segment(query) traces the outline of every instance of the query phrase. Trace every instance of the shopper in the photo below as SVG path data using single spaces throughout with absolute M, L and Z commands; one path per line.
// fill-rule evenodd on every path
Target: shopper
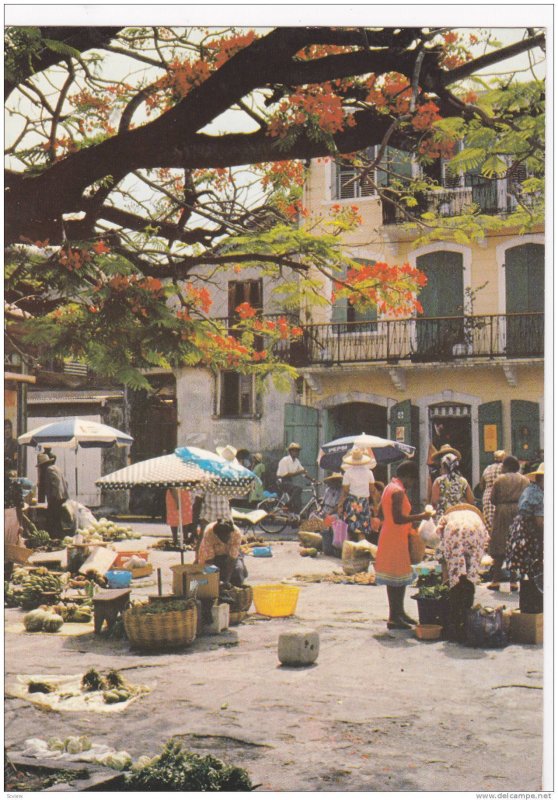
M 371 533 L 371 525 L 370 502 L 374 495 L 375 489 L 372 469 L 376 464 L 375 460 L 358 447 L 354 447 L 350 452 L 343 457 L 342 464 L 344 471 L 342 482 L 342 490 L 337 509 L 340 517 L 348 526 L 347 534 L 349 541 L 360 541 L 369 537 Z
M 529 484 L 529 479 L 519 473 L 520 463 L 514 456 L 507 456 L 502 463 L 502 472 L 496 479 L 491 494 L 491 501 L 495 508 L 493 524 L 490 539 L 489 552 L 493 560 L 491 583 L 486 587 L 493 591 L 499 591 L 502 578 L 502 566 L 505 559 L 508 538 L 511 525 L 518 512 L 518 502 L 524 490 Z M 510 591 L 518 591 L 517 579 L 512 569 L 510 571 Z
M 479 572 L 482 558 L 485 552 L 489 537 L 482 514 L 475 506 L 463 503 L 448 508 L 438 523 L 436 532 L 440 539 L 438 551 L 443 567 L 444 576 L 449 585 L 449 627 L 448 638 L 458 641 L 464 641 L 466 616 L 474 601 L 475 585 L 479 579 Z
M 507 454 L 504 450 L 498 450 L 493 452 L 493 463 L 486 467 L 482 475 L 480 483 L 480 487 L 482 494 L 483 513 L 487 529 L 490 534 L 492 530 L 494 513 L 495 508 L 491 500 L 491 494 L 494 483 L 502 471 L 502 463 Z
M 510 528 L 507 549 L 507 558 L 509 567 L 518 573 L 521 579 L 520 586 L 520 610 L 526 613 L 540 613 L 543 609 L 542 579 L 544 562 L 544 463 L 541 463 L 536 470 L 527 476 L 531 482 L 524 490 L 518 501 L 518 512 L 514 519 Z
M 442 517 L 447 508 L 462 502 L 474 505 L 474 495 L 467 481 L 460 472 L 461 453 L 448 445 L 444 445 L 434 458 L 435 461 L 439 461 L 441 468 L 441 475 L 433 482 L 431 497 L 431 502 L 436 510 L 436 522 Z
M 418 473 L 416 465 L 411 462 L 404 462 L 397 468 L 396 475 L 385 488 L 381 500 L 381 509 L 383 513 L 383 522 L 380 534 L 375 565 L 376 581 L 377 585 L 386 585 L 389 609 L 388 629 L 409 629 L 417 623 L 404 612 L 405 587 L 413 582 L 414 578 L 409 552 L 409 537 L 413 529 L 413 523 L 428 519 L 432 516 L 430 512 L 411 514 L 411 504 L 407 494 L 417 482 Z
M 190 537 L 192 521 L 192 495 L 187 489 L 173 488 L 167 490 L 165 495 L 166 515 L 166 521 L 171 529 L 173 545 L 177 546 L 179 544 L 178 537 L 179 522 L 180 518 L 179 511 L 179 495 L 180 497 L 181 521 L 185 539 Z

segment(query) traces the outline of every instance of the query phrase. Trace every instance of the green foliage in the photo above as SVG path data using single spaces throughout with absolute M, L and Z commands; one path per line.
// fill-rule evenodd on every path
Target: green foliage
M 126 775 L 126 786 L 128 791 L 251 791 L 255 788 L 251 783 L 248 773 L 243 769 L 228 765 L 211 755 L 202 756 L 184 751 L 179 743 L 170 740 L 165 746 L 161 754 L 145 766 Z

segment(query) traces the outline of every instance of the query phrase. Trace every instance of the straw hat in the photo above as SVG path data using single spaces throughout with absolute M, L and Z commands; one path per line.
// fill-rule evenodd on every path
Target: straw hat
M 497 450 L 493 452 L 493 457 L 496 462 L 502 462 L 506 456 L 506 451 L 504 450 Z
M 263 461 L 263 457 L 261 453 L 257 452 L 258 453 L 254 453 L 253 458 L 254 456 L 254 460 L 258 462 L 262 462 Z
M 301 450 L 301 445 L 295 442 L 291 442 L 288 447 L 287 450 L 293 450 L 291 449 Z
M 324 478 L 324 482 L 326 482 L 338 480 L 342 480 L 344 474 L 336 472 Z
M 477 507 L 471 504 L 465 503 L 461 503 L 450 507 L 444 512 L 444 516 L 445 516 L 453 512 L 462 511 L 471 511 L 476 513 L 483 522 L 485 522 L 483 514 Z
M 228 461 L 232 461 L 236 458 L 237 452 L 236 447 L 235 449 L 232 445 L 228 445 L 224 447 L 217 447 L 216 450 L 219 455 L 224 458 Z
M 446 455 L 451 454 L 456 456 L 460 461 L 462 457 L 460 451 L 452 447 L 448 444 L 444 444 L 437 452 L 432 455 L 432 461 L 440 461 L 442 457 Z
M 39 453 L 37 459 L 37 466 L 39 466 L 45 464 L 51 463 L 54 461 L 54 457 L 45 453 Z
M 535 471 L 531 472 L 525 476 L 531 480 L 535 480 L 537 475 L 543 475 L 544 477 L 544 462 L 541 462 Z
M 359 448 L 354 447 L 349 453 L 344 456 L 342 460 L 344 464 L 351 466 L 357 466 L 370 465 L 372 461 L 372 458 L 366 454 Z

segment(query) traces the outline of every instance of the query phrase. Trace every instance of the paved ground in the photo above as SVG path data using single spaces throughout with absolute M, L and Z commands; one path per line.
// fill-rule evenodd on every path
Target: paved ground
M 202 637 L 183 653 L 144 655 L 131 651 L 127 642 L 114 642 L 88 634 L 81 636 L 5 633 L 6 684 L 10 684 L 18 673 L 74 674 L 92 667 L 121 669 L 131 682 L 150 685 L 151 693 L 116 716 L 43 713 L 22 700 L 7 699 L 5 716 L 5 745 L 14 750 L 28 737 L 88 733 L 94 740 L 127 750 L 134 756 L 157 752 L 170 735 L 181 736 L 189 749 L 213 753 L 246 768 L 263 791 L 530 791 L 542 789 L 543 647 L 512 644 L 500 651 L 472 649 L 446 642 L 418 642 L 410 632 L 387 632 L 385 591 L 382 587 L 302 583 L 295 617 L 271 620 L 251 614 L 244 623 L 218 636 Z M 322 556 L 317 559 L 300 558 L 296 542 L 275 542 L 271 559 L 246 558 L 252 584 L 293 578 L 296 574 L 340 571 L 340 561 Z M 277 661 L 277 638 L 282 631 L 309 629 L 320 631 L 320 654 L 316 664 L 308 668 L 284 668 Z M 517 606 L 516 595 L 494 595 L 481 586 L 476 595 L 483 604 Z M 153 551 L 153 562 L 163 568 L 165 590 L 170 590 L 170 564 L 178 562 L 176 554 Z M 149 536 L 141 544 L 153 543 L 153 536 L 167 532 L 165 525 L 136 525 Z M 7 625 L 21 619 L 21 611 L 7 610 Z M 415 612 L 414 601 L 407 598 L 407 610 Z M 153 587 L 145 587 L 137 593 L 153 593 Z

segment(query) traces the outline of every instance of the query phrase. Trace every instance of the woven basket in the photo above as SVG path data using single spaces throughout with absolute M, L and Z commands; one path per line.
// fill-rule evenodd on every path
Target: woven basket
M 310 518 L 312 519 L 302 520 L 299 524 L 299 531 L 318 532 L 325 530 L 329 527 L 324 520 L 319 519 L 315 518 Z
M 247 612 L 252 604 L 253 598 L 253 590 L 251 586 L 246 585 L 241 587 L 234 587 L 228 591 L 234 596 L 234 601 L 231 605 L 231 612 Z
M 123 617 L 125 630 L 131 645 L 140 649 L 154 650 L 186 646 L 192 643 L 196 639 L 197 616 L 197 607 L 189 609 L 176 611 L 168 611 L 155 614 L 138 613 L 134 608 L 125 611 Z
M 318 550 L 322 550 L 322 537 L 320 533 L 311 532 L 299 530 L 298 535 L 299 539 L 301 543 L 304 547 L 312 548 L 316 548 Z
M 229 618 L 229 625 L 236 625 L 243 621 L 247 615 L 247 611 L 230 611 Z

